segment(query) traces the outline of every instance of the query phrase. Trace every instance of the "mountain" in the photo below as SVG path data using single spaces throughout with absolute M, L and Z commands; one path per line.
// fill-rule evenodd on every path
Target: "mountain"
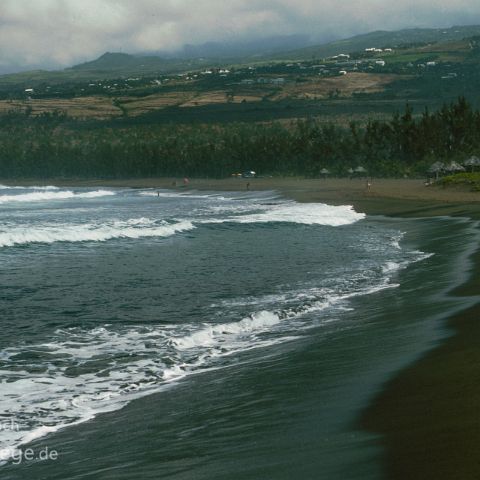
M 159 69 L 164 68 L 167 63 L 171 63 L 171 60 L 169 61 L 156 56 L 138 56 L 122 53 L 115 53 L 107 52 L 95 60 L 73 66 L 70 70 L 87 72 L 106 72 L 111 73 L 112 71 L 137 70 L 156 68 Z

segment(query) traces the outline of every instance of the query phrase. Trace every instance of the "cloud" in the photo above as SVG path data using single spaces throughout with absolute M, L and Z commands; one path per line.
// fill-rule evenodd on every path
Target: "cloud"
M 418 26 L 445 26 L 480 23 L 480 2 L 476 0 L 399 0 L 392 2 L 383 0 L 262 0 L 110 0 L 0 0 L 0 68 L 45 66 L 50 67 L 61 67 L 91 59 L 107 51 L 137 52 L 176 49 L 185 44 L 195 44 L 211 41 L 238 41 L 275 35 L 306 34 L 318 39 L 343 37 L 378 29 L 393 29 Z

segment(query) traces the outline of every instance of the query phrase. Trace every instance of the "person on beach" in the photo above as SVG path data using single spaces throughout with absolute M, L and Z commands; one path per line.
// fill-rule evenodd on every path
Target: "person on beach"
M 247 182 L 246 187 L 247 190 L 250 190 L 250 182 Z
M 371 185 L 372 185 L 370 180 L 367 177 L 366 184 L 366 189 L 368 193 L 371 189 Z

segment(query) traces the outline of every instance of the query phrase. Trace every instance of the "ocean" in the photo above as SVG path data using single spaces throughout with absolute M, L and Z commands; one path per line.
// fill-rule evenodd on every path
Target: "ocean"
M 465 276 L 468 239 L 475 234 L 467 221 L 447 219 L 412 220 L 365 216 L 349 207 L 289 201 L 275 192 L 202 192 L 177 190 L 0 186 L 0 479 L 289 479 L 298 474 L 303 479 L 382 478 L 382 441 L 376 434 L 358 429 L 357 416 L 390 376 L 447 335 L 441 321 L 462 302 L 447 295 L 448 287 Z

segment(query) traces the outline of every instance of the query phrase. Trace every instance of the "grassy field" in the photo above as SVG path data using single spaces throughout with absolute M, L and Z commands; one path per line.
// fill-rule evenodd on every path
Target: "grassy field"
M 302 109 L 312 110 L 316 112 L 304 112 L 314 114 L 318 113 L 319 106 L 314 101 L 335 98 L 349 98 L 357 94 L 369 94 L 383 92 L 386 86 L 404 77 L 391 74 L 352 73 L 348 75 L 326 78 L 312 77 L 303 82 L 288 79 L 284 86 L 275 88 L 263 85 L 253 86 L 225 85 L 223 89 L 184 90 L 161 92 L 144 96 L 120 95 L 115 97 L 103 95 L 71 98 L 59 98 L 43 99 L 31 98 L 20 100 L 0 100 L 0 114 L 10 111 L 29 111 L 31 115 L 36 116 L 46 112 L 62 112 L 73 118 L 99 119 L 99 120 L 124 116 L 134 117 L 174 107 L 191 108 L 221 105 L 235 112 L 239 104 L 259 103 L 268 98 L 269 110 L 276 109 L 280 117 L 290 117 L 290 111 L 285 115 L 279 114 L 282 109 L 294 109 L 298 111 L 298 101 L 303 100 Z M 276 106 L 271 103 L 284 102 Z M 284 103 L 290 100 L 292 104 Z M 297 112 L 301 116 L 305 115 Z

